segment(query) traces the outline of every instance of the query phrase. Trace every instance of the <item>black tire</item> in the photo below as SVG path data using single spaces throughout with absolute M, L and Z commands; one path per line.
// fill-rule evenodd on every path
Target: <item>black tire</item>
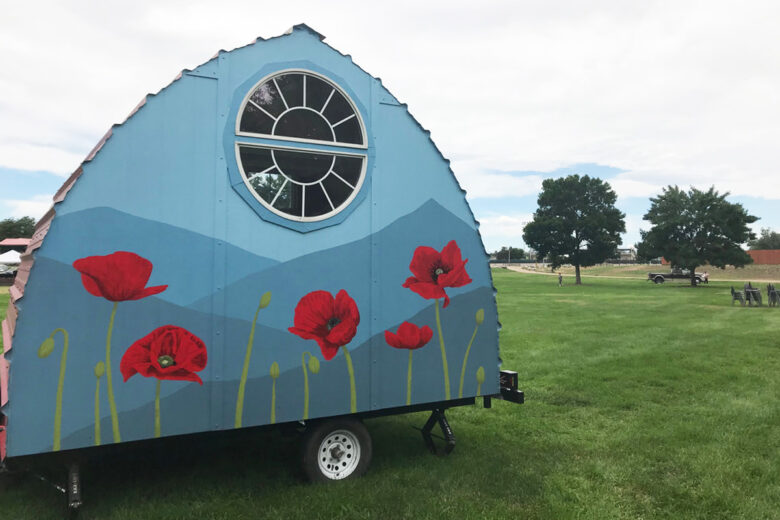
M 654 278 L 654 283 L 657 284 L 661 284 L 665 281 L 663 277 L 659 276 L 658 276 Z
M 307 478 L 313 482 L 326 482 L 359 477 L 366 472 L 370 464 L 372 456 L 372 444 L 370 435 L 362 422 L 353 418 L 346 417 L 324 420 L 308 427 L 303 439 L 301 457 L 302 468 Z

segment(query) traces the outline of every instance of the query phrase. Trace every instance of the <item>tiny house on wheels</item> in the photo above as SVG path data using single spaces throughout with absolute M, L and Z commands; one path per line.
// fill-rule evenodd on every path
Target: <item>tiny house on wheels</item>
M 123 123 L 113 127 L 55 195 L 53 208 L 40 220 L 18 273 L 2 330 L 0 457 L 10 463 L 22 456 L 60 452 L 61 456 L 109 444 L 248 427 L 297 424 L 304 432 L 304 469 L 316 481 L 360 475 L 370 460 L 371 446 L 362 418 L 421 410 L 432 411 L 422 433 L 432 449 L 431 427 L 440 424 L 450 449 L 455 443 L 443 410 L 472 403 L 480 396 L 523 401 L 514 374 L 500 372 L 497 311 L 489 266 L 476 221 L 451 170 L 425 130 L 383 85 L 303 24 L 283 35 L 221 53 L 193 70 L 185 70 L 166 88 L 146 98 Z

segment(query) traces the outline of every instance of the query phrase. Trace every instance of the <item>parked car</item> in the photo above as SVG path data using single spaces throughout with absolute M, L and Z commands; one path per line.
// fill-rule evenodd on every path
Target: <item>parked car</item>
M 670 272 L 664 273 L 648 273 L 648 280 L 652 281 L 657 284 L 663 283 L 668 279 L 683 279 L 690 280 L 691 276 L 691 272 L 687 269 L 673 268 Z M 704 273 L 695 273 L 695 279 L 697 284 L 704 283 L 708 283 L 708 276 Z

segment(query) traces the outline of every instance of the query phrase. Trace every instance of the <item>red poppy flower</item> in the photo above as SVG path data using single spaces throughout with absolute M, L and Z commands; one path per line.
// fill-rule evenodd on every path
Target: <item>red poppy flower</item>
M 449 298 L 444 289 L 448 287 L 461 287 L 472 282 L 464 267 L 468 260 L 462 260 L 460 250 L 456 242 L 452 240 L 439 252 L 431 247 L 423 246 L 417 247 L 409 267 L 414 276 L 407 279 L 403 286 L 410 289 L 426 299 L 434 299 L 445 298 L 443 307 L 447 307 L 449 303 Z
M 394 348 L 414 350 L 422 347 L 428 343 L 432 337 L 433 333 L 432 329 L 428 326 L 419 327 L 411 323 L 404 321 L 399 327 L 397 333 L 389 331 L 385 331 L 385 338 L 387 343 Z
M 125 382 L 138 372 L 145 377 L 152 377 L 162 380 L 180 380 L 193 381 L 202 384 L 201 378 L 195 373 L 204 369 L 207 363 L 207 352 L 204 342 L 192 333 L 183 328 L 171 325 L 166 325 L 156 329 L 146 336 L 138 340 L 129 347 L 123 356 L 120 363 L 120 369 Z
M 110 301 L 116 302 L 139 299 L 163 292 L 169 286 L 165 285 L 150 287 L 145 287 L 151 275 L 153 264 L 148 260 L 134 253 L 121 251 L 104 256 L 92 256 L 76 260 L 72 266 L 81 273 L 82 282 L 86 290 L 94 296 L 103 297 Z
M 330 360 L 337 354 L 340 347 L 349 343 L 355 335 L 360 319 L 359 311 L 355 302 L 345 290 L 340 290 L 334 299 L 330 292 L 319 290 L 305 295 L 296 306 L 294 320 L 294 326 L 287 330 L 305 339 L 313 339 L 317 341 L 325 360 Z

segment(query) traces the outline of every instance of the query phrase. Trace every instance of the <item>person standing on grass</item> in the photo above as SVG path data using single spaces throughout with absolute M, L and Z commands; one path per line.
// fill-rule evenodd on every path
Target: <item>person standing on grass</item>
M 563 280 L 562 273 L 559 272 L 558 275 L 558 279 L 559 287 L 562 287 L 562 282 Z

